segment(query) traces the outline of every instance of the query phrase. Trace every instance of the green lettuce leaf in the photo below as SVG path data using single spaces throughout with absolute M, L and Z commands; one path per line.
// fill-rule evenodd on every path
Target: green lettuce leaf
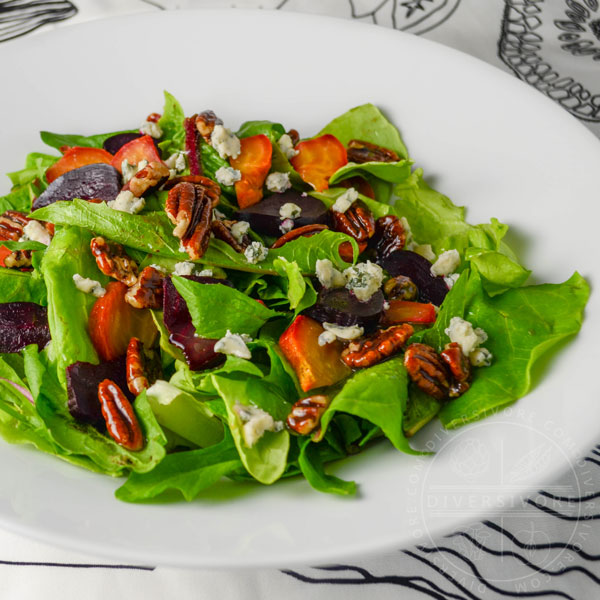
M 105 140 L 115 135 L 126 133 L 137 133 L 139 130 L 125 130 L 86 136 L 75 134 L 61 134 L 44 131 L 40 131 L 40 137 L 44 143 L 54 148 L 59 149 L 63 146 L 75 146 L 101 148 Z
M 274 261 L 274 266 L 285 279 L 287 283 L 287 298 L 291 309 L 297 314 L 303 310 L 313 305 L 317 299 L 317 295 L 309 278 L 304 278 L 300 269 L 296 261 L 290 262 L 286 259 L 282 257 Z
M 399 183 L 404 181 L 410 176 L 412 161 L 403 159 L 397 162 L 388 163 L 378 162 L 368 162 L 359 164 L 350 162 L 339 169 L 330 177 L 329 182 L 331 186 L 345 179 L 356 176 L 371 176 L 389 183 Z
M 47 305 L 47 292 L 45 282 L 36 271 L 30 272 L 24 272 L 17 270 L 0 268 L 0 297 L 3 303 L 14 302 L 32 302 L 43 306 Z
M 244 138 L 259 135 L 265 135 L 275 144 L 280 137 L 285 133 L 285 128 L 279 123 L 272 122 L 267 120 L 256 120 L 254 121 L 247 121 L 242 124 L 236 134 L 240 138 Z
M 216 172 L 223 167 L 230 167 L 229 162 L 220 156 L 218 152 L 209 144 L 202 142 L 200 148 L 200 152 L 203 174 L 216 182 Z M 234 186 L 227 186 L 220 184 L 222 192 L 233 198 L 236 197 Z
M 177 491 L 188 501 L 192 500 L 203 490 L 213 485 L 223 477 L 240 470 L 243 466 L 230 434 L 219 444 L 204 449 L 179 452 L 168 455 L 150 472 L 141 474 L 132 472 L 125 484 L 115 491 L 115 495 L 119 500 L 130 502 L 138 502 L 148 500 L 165 494 L 170 491 Z
M 401 157 L 408 158 L 408 152 L 396 127 L 386 119 L 379 109 L 372 104 L 368 103 L 354 108 L 336 118 L 321 130 L 318 135 L 333 134 L 345 147 L 351 139 L 357 139 L 369 142 L 394 151 Z
M 484 345 L 494 356 L 492 366 L 476 369 L 471 387 L 465 394 L 443 406 L 439 415 L 444 427 L 453 428 L 480 419 L 513 402 L 527 393 L 532 387 L 532 370 L 537 360 L 560 342 L 574 335 L 580 329 L 585 305 L 589 296 L 589 285 L 577 272 L 563 284 L 545 284 L 512 289 L 491 298 L 485 291 L 476 268 L 463 273 L 446 298 L 434 326 L 415 335 L 412 339 L 419 339 L 439 350 L 449 341 L 444 331 L 448 327 L 451 317 L 459 316 L 484 329 L 489 337 Z
M 164 93 L 164 104 L 163 111 L 158 123 L 163 133 L 159 147 L 164 151 L 167 156 L 181 150 L 185 150 L 185 138 L 184 121 L 185 117 L 183 109 L 175 97 L 165 90 Z
M 34 152 L 27 155 L 24 169 L 6 174 L 11 180 L 14 186 L 22 186 L 39 181 L 43 188 L 46 184 L 45 175 L 47 168 L 59 160 L 60 156 L 57 156 Z
M 6 195 L 0 197 L 0 214 L 1 214 L 8 210 L 16 210 L 22 212 L 29 213 L 31 209 L 33 199 L 40 194 L 43 190 L 42 186 L 36 185 L 33 182 L 14 189 Z

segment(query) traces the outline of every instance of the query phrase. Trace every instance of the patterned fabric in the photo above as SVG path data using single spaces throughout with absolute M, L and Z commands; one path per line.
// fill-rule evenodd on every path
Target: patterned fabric
M 333 565 L 240 572 L 171 569 L 159 567 L 115 564 L 52 548 L 0 531 L 0 561 L 2 598 L 99 599 L 109 597 L 201 599 L 235 598 L 338 599 L 369 598 L 436 599 L 563 598 L 571 600 L 593 600 L 600 597 L 600 445 L 559 480 L 503 513 L 422 545 Z M 197 7 L 218 8 L 260 8 L 302 12 L 352 18 L 420 35 L 466 52 L 505 70 L 550 97 L 600 137 L 600 9 L 598 0 L 239 0 L 232 2 L 216 0 L 87 0 L 55 1 L 0 1 L 0 42 L 28 34 L 45 25 L 67 20 L 69 24 L 116 14 Z

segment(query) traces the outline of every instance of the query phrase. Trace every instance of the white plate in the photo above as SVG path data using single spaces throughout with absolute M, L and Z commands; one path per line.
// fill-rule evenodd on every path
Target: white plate
M 91 23 L 1 46 L 2 172 L 20 168 L 27 151 L 45 150 L 36 133 L 40 130 L 92 133 L 136 126 L 150 112 L 161 110 L 163 88 L 178 96 L 188 114 L 213 107 L 231 128 L 250 118 L 278 120 L 307 136 L 350 107 L 369 101 L 381 106 L 400 129 L 412 155 L 439 188 L 460 204 L 468 205 L 470 222 L 483 222 L 494 216 L 512 226 L 512 239 L 540 281 L 562 282 L 577 268 L 593 283 L 599 281 L 598 245 L 600 144 L 589 132 L 551 102 L 513 78 L 467 56 L 409 35 L 361 24 L 294 14 L 234 11 L 153 13 Z M 588 305 L 585 327 L 579 337 L 548 365 L 547 372 L 533 392 L 511 409 L 450 435 L 431 424 L 416 440 L 422 446 L 430 439 L 440 451 L 434 459 L 402 455 L 383 444 L 338 466 L 337 474 L 360 482 L 360 496 L 342 499 L 315 493 L 305 481 L 286 481 L 271 487 L 239 486 L 234 492 L 210 491 L 194 502 L 163 505 L 127 505 L 112 498 L 119 482 L 84 471 L 26 448 L 0 443 L 0 524 L 6 528 L 53 543 L 129 561 L 187 566 L 258 566 L 332 562 L 350 555 L 401 547 L 490 514 L 496 507 L 511 504 L 521 493 L 550 482 L 600 438 L 600 415 L 597 338 L 600 309 L 596 293 Z

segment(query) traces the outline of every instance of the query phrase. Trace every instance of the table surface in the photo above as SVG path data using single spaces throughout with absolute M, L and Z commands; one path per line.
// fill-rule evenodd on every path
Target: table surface
M 404 549 L 343 564 L 285 570 L 266 569 L 242 571 L 212 570 L 187 570 L 140 565 L 123 565 L 63 550 L 0 531 L 0 560 L 3 597 L 13 599 L 45 598 L 66 600 L 127 597 L 196 599 L 284 597 L 293 600 L 310 594 L 313 599 L 385 598 L 488 599 L 519 597 L 564 598 L 582 600 L 600 597 L 600 444 L 560 479 L 509 510 L 423 546 Z M 46 2 L 10 1 L 0 3 L 0 43 L 10 44 L 14 38 L 103 17 L 140 12 L 189 8 L 250 8 L 295 11 L 357 19 L 417 34 L 471 54 L 516 76 L 551 98 L 600 137 L 600 10 L 597 0 L 296 0 L 238 0 L 232 3 L 218 0 L 85 0 Z

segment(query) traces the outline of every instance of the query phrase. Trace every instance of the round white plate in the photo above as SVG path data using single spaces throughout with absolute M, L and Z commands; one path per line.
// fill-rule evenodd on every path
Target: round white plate
M 272 119 L 310 136 L 336 115 L 363 102 L 377 103 L 400 129 L 411 154 L 437 188 L 468 208 L 470 222 L 483 222 L 494 216 L 512 227 L 510 239 L 539 281 L 560 282 L 577 269 L 593 284 L 600 280 L 599 238 L 600 143 L 575 120 L 538 93 L 504 73 L 450 49 L 394 31 L 351 22 L 293 14 L 233 11 L 159 13 L 88 23 L 0 47 L 2 138 L 0 161 L 3 172 L 20 169 L 27 151 L 45 151 L 37 131 L 93 133 L 137 126 L 150 112 L 161 110 L 163 88 L 177 96 L 188 115 L 211 107 L 234 129 L 246 119 Z M 582 333 L 546 365 L 546 373 L 527 397 L 494 417 L 447 435 L 433 423 L 416 437 L 421 448 L 429 441 L 439 450 L 434 458 L 405 456 L 382 444 L 335 467 L 336 474 L 360 482 L 358 498 L 338 498 L 317 493 L 304 481 L 285 481 L 270 487 L 243 485 L 209 491 L 192 503 L 129 505 L 115 500 L 112 493 L 120 482 L 79 469 L 29 449 L 0 443 L 0 524 L 8 529 L 74 549 L 142 563 L 187 566 L 258 566 L 334 562 L 344 557 L 406 546 L 515 503 L 520 495 L 552 481 L 600 438 L 600 415 L 597 338 L 600 310 L 597 293 L 591 296 Z M 8 191 L 7 179 L 2 181 L 0 192 Z

